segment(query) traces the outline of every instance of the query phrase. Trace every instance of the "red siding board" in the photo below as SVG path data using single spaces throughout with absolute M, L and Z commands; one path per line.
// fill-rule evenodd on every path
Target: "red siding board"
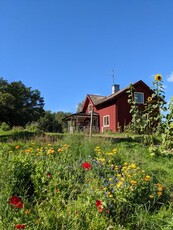
M 115 107 L 116 107 L 114 103 L 113 105 L 111 105 L 107 107 L 103 108 L 99 110 L 98 111 L 98 112 L 100 116 L 100 132 L 102 132 L 108 130 L 113 132 L 115 131 L 116 115 Z M 109 115 L 110 117 L 110 125 L 108 127 L 104 127 L 103 121 L 103 117 Z

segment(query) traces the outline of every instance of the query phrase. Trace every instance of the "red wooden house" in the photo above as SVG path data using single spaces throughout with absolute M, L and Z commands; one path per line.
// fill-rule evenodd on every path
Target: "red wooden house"
M 83 105 L 82 112 L 73 114 L 66 118 L 69 123 L 69 128 L 70 132 L 74 132 L 75 130 L 79 130 L 83 131 L 88 130 L 92 125 L 92 129 L 96 132 L 102 133 L 108 131 L 114 132 L 123 131 L 124 127 L 129 124 L 131 120 L 130 107 L 128 100 L 128 95 L 127 90 L 129 90 L 129 86 L 125 88 L 120 90 L 118 85 L 113 85 L 112 89 L 112 94 L 109 96 L 102 96 L 90 94 L 87 94 Z M 153 90 L 141 80 L 133 84 L 134 91 L 134 97 L 137 103 L 140 107 L 144 104 L 147 99 L 153 92 Z M 91 124 L 91 120 L 92 118 L 92 122 Z

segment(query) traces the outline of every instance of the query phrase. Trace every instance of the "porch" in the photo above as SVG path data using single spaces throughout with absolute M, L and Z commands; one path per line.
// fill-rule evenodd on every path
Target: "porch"
M 68 122 L 68 132 L 71 133 L 80 132 L 89 133 L 91 130 L 93 134 L 94 133 L 99 133 L 99 114 L 95 113 L 83 113 L 79 112 L 81 113 L 76 113 L 69 116 L 64 119 L 64 121 Z

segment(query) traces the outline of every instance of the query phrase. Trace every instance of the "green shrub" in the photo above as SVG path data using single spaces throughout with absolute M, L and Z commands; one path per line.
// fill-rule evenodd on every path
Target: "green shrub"
M 8 123 L 2 122 L 0 126 L 0 129 L 3 131 L 7 131 L 11 129 L 9 125 L 7 124 Z

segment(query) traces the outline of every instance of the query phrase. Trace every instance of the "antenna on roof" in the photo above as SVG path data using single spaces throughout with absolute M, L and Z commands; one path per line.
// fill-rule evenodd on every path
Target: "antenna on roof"
M 113 68 L 112 71 L 112 77 L 113 81 L 112 88 L 112 94 L 113 94 L 120 90 L 120 86 L 114 83 L 115 72 Z
M 114 79 L 115 73 L 113 68 L 112 71 L 113 84 L 114 86 Z

